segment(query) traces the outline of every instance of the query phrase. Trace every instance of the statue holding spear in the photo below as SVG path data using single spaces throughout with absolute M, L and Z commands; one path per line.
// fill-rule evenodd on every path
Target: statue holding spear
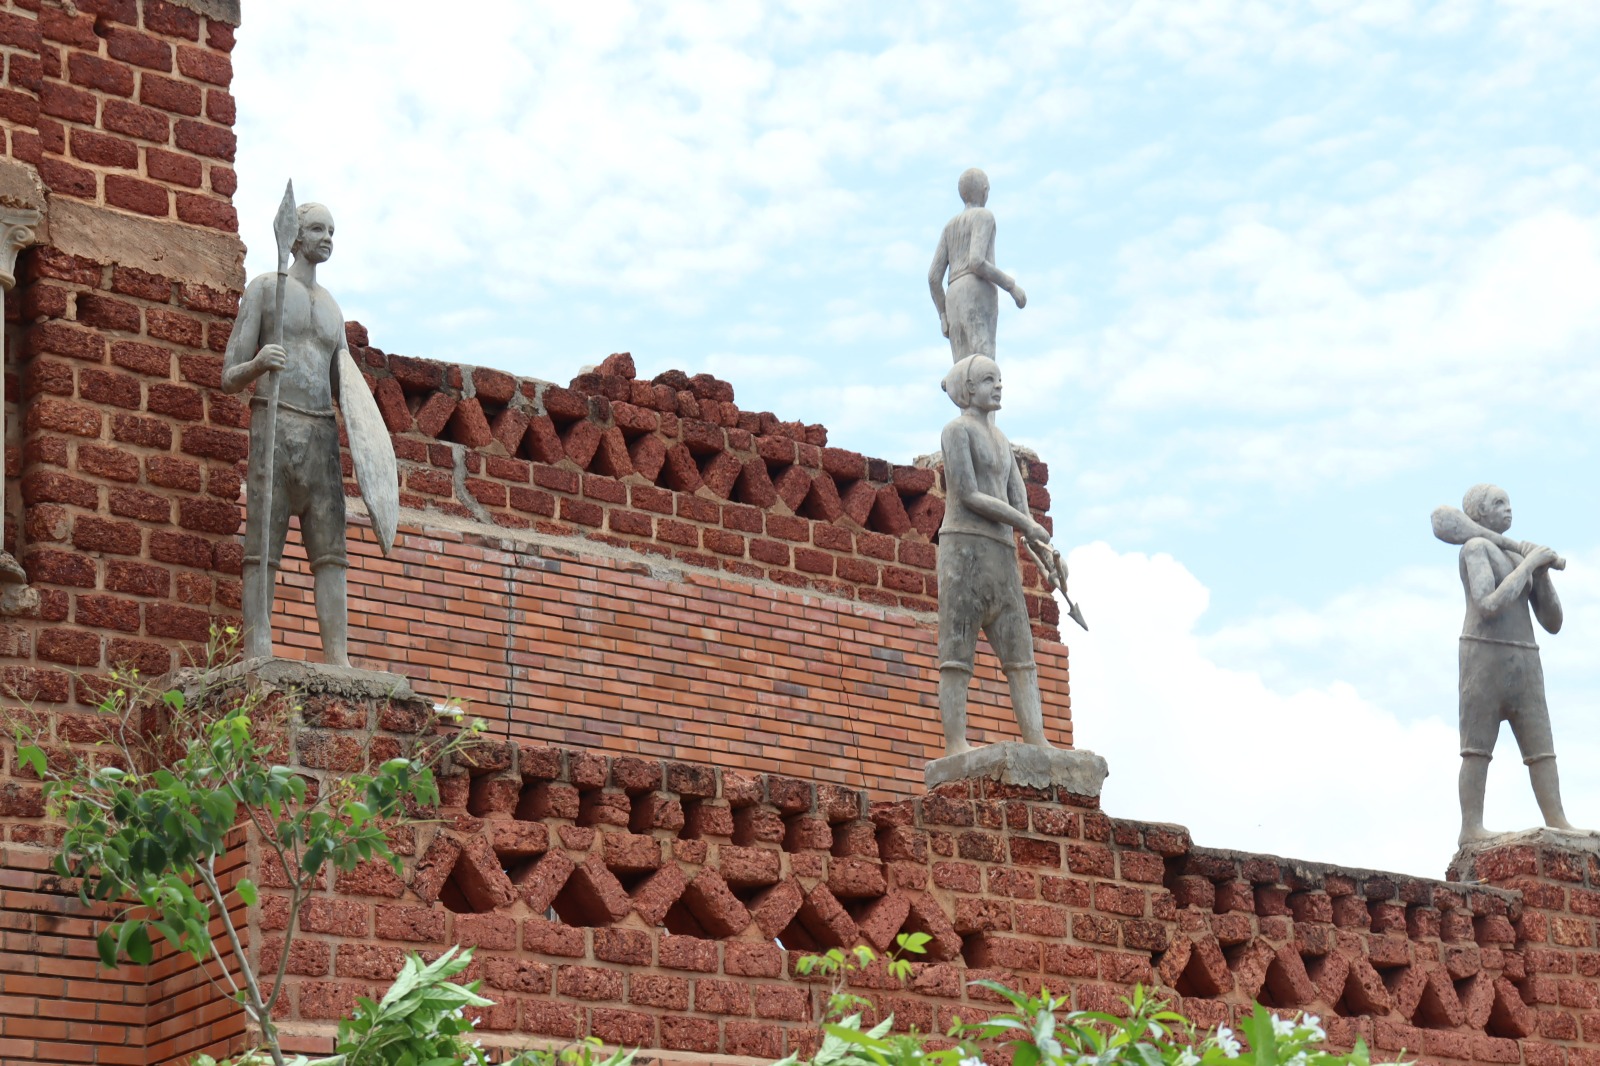
M 256 381 L 251 418 L 243 588 L 246 657 L 272 655 L 271 615 L 275 584 L 291 514 L 300 517 L 301 536 L 314 578 L 314 599 L 326 663 L 348 667 L 346 514 L 334 396 L 339 397 L 360 488 L 384 553 L 392 548 L 398 515 L 398 485 L 393 447 L 368 387 L 348 350 L 342 313 L 335 299 L 317 282 L 316 268 L 331 256 L 334 221 L 327 207 L 312 202 L 296 207 L 290 182 L 275 221 L 279 270 L 256 278 L 248 285 L 227 349 L 222 376 L 223 391 L 234 394 Z

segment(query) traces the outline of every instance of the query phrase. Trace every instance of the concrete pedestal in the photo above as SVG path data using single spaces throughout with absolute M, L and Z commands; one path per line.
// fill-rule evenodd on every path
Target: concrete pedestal
M 987 779 L 1010 785 L 1037 788 L 1062 788 L 1074 794 L 1092 797 L 1099 796 L 1108 768 L 1105 759 L 1091 751 L 1047 748 L 1014 742 L 1001 742 L 977 748 L 961 754 L 933 760 L 927 764 L 924 776 L 925 786 L 930 789 L 945 782 L 970 779 Z
M 1511 847 L 1553 848 L 1600 857 L 1600 832 L 1589 830 L 1566 831 L 1544 827 L 1503 833 L 1461 845 L 1451 860 L 1447 876 L 1452 881 L 1472 882 L 1486 879 L 1485 873 L 1479 870 L 1477 861 L 1479 856 Z

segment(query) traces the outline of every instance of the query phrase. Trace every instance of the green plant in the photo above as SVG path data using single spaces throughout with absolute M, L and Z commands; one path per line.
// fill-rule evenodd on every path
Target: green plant
M 451 980 L 469 967 L 472 951 L 452 947 L 430 964 L 414 953 L 408 956 L 394 982 L 378 1002 L 363 997 L 350 1018 L 340 1022 L 334 1054 L 313 1060 L 301 1055 L 286 1060 L 286 1066 L 488 1066 L 492 1059 L 475 1036 L 476 1021 L 465 1016 L 468 1008 L 492 1006 L 492 1001 L 478 994 L 478 982 L 463 985 Z M 601 1042 L 592 1039 L 558 1050 L 528 1049 L 505 1061 L 503 1066 L 629 1066 L 636 1052 L 619 1050 L 601 1058 Z M 198 1057 L 192 1066 L 264 1066 L 269 1060 L 260 1051 L 220 1064 L 208 1056 Z
M 891 1018 L 863 1030 L 859 1013 L 823 1025 L 825 1040 L 808 1066 L 986 1066 L 983 1048 L 1002 1041 L 1011 1053 L 1013 1066 L 1110 1066 L 1126 1062 L 1135 1066 L 1371 1066 L 1367 1047 L 1360 1040 L 1348 1055 L 1322 1050 L 1325 1035 L 1316 1016 L 1305 1014 L 1283 1019 L 1259 1006 L 1239 1024 L 1247 1042 L 1242 1042 L 1226 1025 L 1202 1037 L 1192 1022 L 1138 986 L 1124 1002 L 1128 1009 L 1125 1017 L 1103 1012 L 1063 1012 L 1067 1001 L 1042 990 L 1038 996 L 1026 995 L 993 980 L 972 982 L 1000 996 L 1011 1007 L 979 1023 L 956 1024 L 949 1035 L 960 1040 L 955 1048 L 927 1049 L 922 1034 L 890 1034 Z M 793 1055 L 778 1066 L 797 1066 L 799 1060 Z
M 17 724 L 17 759 L 42 779 L 49 812 L 66 826 L 54 867 L 60 875 L 80 879 L 80 898 L 112 907 L 112 917 L 97 939 L 101 963 L 113 968 L 121 958 L 148 965 L 158 937 L 194 959 L 207 981 L 242 1004 L 273 1064 L 285 1064 L 272 1014 L 282 989 L 300 909 L 330 864 L 342 871 L 374 859 L 402 869 L 388 842 L 387 830 L 405 818 L 408 805 L 438 802 L 431 766 L 473 742 L 482 725 L 472 721 L 451 737 L 432 739 L 424 752 L 390 759 L 370 771 L 313 784 L 273 758 L 281 756 L 292 709 L 216 670 L 200 670 L 186 678 L 187 688 L 155 692 L 133 672 L 114 671 L 99 709 L 102 739 L 91 753 L 45 752 L 24 723 Z M 259 891 L 251 878 L 230 879 L 217 868 L 241 826 L 252 828 L 286 900 L 287 924 L 278 956 L 252 964 L 234 919 L 233 904 L 256 905 Z M 235 633 L 215 633 L 207 661 L 225 661 Z M 213 922 L 220 929 L 222 945 L 212 935 Z
M 820 954 L 802 955 L 795 963 L 796 972 L 803 976 L 815 974 L 831 978 L 829 999 L 824 1010 L 824 1019 L 841 1019 L 851 1011 L 860 1012 L 872 1006 L 870 1000 L 848 991 L 849 979 L 868 970 L 878 961 L 877 952 L 865 945 L 858 945 L 847 952 L 837 947 Z M 896 950 L 885 959 L 885 968 L 890 977 L 903 985 L 912 975 L 912 962 L 907 956 L 924 954 L 931 935 L 924 933 L 901 933 L 896 938 Z

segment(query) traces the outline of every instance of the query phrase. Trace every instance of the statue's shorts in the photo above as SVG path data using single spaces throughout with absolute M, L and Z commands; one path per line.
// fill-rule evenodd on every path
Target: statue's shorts
M 270 538 L 272 568 L 280 567 L 291 514 L 299 516 L 302 542 L 312 571 L 328 565 L 347 566 L 346 539 L 346 511 L 337 422 L 332 411 L 308 412 L 280 403 L 276 422 Z M 254 511 L 264 486 L 253 476 L 248 487 L 247 505 Z M 254 411 L 251 439 L 253 454 L 258 444 L 257 427 L 265 424 L 262 410 Z M 246 564 L 260 561 L 260 544 L 247 538 Z M 254 463 L 250 474 L 258 473 Z
M 1491 758 L 1502 720 L 1509 722 L 1525 763 L 1555 758 L 1554 746 L 1538 649 L 1535 645 L 1463 636 L 1460 642 L 1459 674 L 1461 755 Z
M 959 666 L 971 671 L 980 629 L 1006 669 L 1034 665 L 1032 632 L 1027 615 L 1016 545 L 980 535 L 960 533 L 941 533 L 937 555 L 940 666 Z

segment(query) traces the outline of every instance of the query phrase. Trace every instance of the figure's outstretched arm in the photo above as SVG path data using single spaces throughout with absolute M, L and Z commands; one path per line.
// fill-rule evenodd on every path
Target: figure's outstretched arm
M 1030 540 L 1049 541 L 1049 532 L 1028 514 L 1025 501 L 1021 509 L 1011 503 L 980 491 L 973 468 L 967 427 L 958 419 L 945 429 L 942 439 L 947 493 L 952 501 L 981 516 L 1010 525 Z M 1020 482 L 1020 473 L 1014 473 Z

